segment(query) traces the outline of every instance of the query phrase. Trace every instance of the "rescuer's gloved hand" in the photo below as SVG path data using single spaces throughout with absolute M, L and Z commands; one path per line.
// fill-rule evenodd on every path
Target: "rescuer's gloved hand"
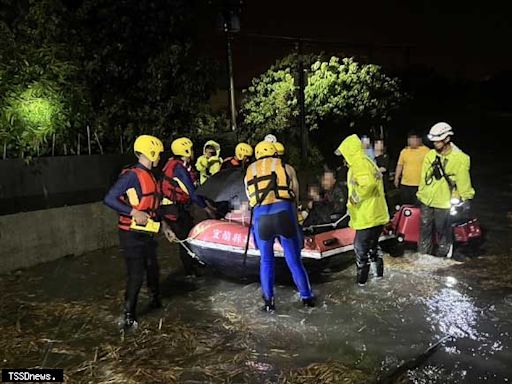
M 198 160 L 198 164 L 197 165 L 203 168 L 207 168 L 209 163 L 209 159 L 205 156 L 201 156 Z
M 209 158 L 208 157 L 208 162 L 209 166 L 213 165 L 213 164 L 221 162 L 220 161 L 220 160 L 218 156 L 213 156 Z

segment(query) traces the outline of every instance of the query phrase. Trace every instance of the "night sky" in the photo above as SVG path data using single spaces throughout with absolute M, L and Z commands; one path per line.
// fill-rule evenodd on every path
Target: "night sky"
M 401 69 L 414 67 L 433 68 L 445 75 L 480 80 L 512 68 L 512 54 L 510 48 L 512 33 L 509 2 L 481 2 L 426 0 L 407 1 L 403 0 L 366 2 L 362 1 L 333 1 L 319 0 L 307 2 L 256 0 L 246 0 L 242 6 L 241 29 L 234 43 L 234 58 L 238 86 L 244 87 L 251 78 L 264 70 L 277 59 L 293 50 L 293 42 L 256 37 L 252 34 L 298 36 L 319 40 L 305 44 L 305 51 L 355 55 L 365 61 L 371 61 L 391 69 Z M 222 34 L 211 33 L 215 21 L 210 17 L 209 33 L 202 34 L 209 51 L 222 60 L 225 56 Z

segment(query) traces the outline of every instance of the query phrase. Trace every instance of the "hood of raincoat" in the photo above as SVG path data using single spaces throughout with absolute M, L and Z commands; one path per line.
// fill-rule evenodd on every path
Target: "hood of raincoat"
M 353 163 L 355 159 L 366 156 L 361 141 L 357 135 L 353 134 L 345 138 L 339 146 L 335 152 L 338 156 L 342 155 L 348 164 L 349 166 Z
M 207 153 L 206 152 L 206 147 L 208 146 L 212 146 L 215 148 L 217 157 L 220 157 L 221 147 L 220 149 L 220 144 L 213 140 L 210 140 L 206 142 L 203 147 L 203 154 Z

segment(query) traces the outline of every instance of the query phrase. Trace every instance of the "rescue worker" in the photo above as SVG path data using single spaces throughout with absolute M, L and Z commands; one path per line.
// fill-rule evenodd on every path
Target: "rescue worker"
M 356 257 L 357 274 L 356 281 L 360 286 L 364 286 L 368 279 L 370 268 L 369 259 L 374 267 L 374 272 L 377 278 L 383 277 L 384 263 L 378 241 L 384 225 L 389 221 L 389 216 L 384 191 L 381 173 L 371 158 L 366 155 L 359 137 L 354 134 L 344 139 L 335 152 L 338 156 L 342 155 L 348 166 L 347 182 L 348 186 L 348 198 L 347 207 L 350 218 L 349 226 L 355 230 L 354 249 Z
M 195 188 L 192 175 L 189 170 L 189 165 L 193 159 L 193 144 L 190 139 L 183 137 L 175 140 L 171 143 L 171 148 L 172 156 L 167 162 L 162 171 L 163 175 L 161 182 L 161 188 L 163 197 L 162 206 L 160 212 L 168 225 L 176 237 L 180 240 L 186 239 L 193 226 L 193 219 L 188 209 L 191 203 L 193 203 L 207 210 L 210 216 L 213 214 L 203 198 L 195 193 Z M 180 246 L 179 255 L 184 267 L 185 273 L 188 277 L 198 276 L 199 272 L 198 266 L 183 247 Z M 167 239 L 172 241 L 172 237 Z
M 429 150 L 429 148 L 423 145 L 422 140 L 420 135 L 413 131 L 408 133 L 408 146 L 401 151 L 399 157 L 395 172 L 394 184 L 396 188 L 399 188 L 400 204 L 416 204 L 417 202 L 416 194 L 420 183 L 421 171 L 424 159 Z
M 421 225 L 420 240 L 417 251 L 422 254 L 433 254 L 433 228 L 436 232 L 438 247 L 436 256 L 442 257 L 451 256 L 453 249 L 452 229 L 450 219 L 451 198 L 462 200 L 464 211 L 468 212 L 470 207 L 470 200 L 474 198 L 475 192 L 471 184 L 470 173 L 470 158 L 455 145 L 451 140 L 454 133 L 452 127 L 444 122 L 439 122 L 432 127 L 428 135 L 428 139 L 433 142 L 434 148 L 427 153 L 423 163 L 419 187 L 417 195 L 421 205 Z
M 301 260 L 301 250 L 303 246 L 303 235 L 297 221 L 294 190 L 297 186 L 293 185 L 282 160 L 277 157 L 277 151 L 273 143 L 262 141 L 255 148 L 256 161 L 248 167 L 245 178 L 246 190 L 250 205 L 253 210 L 252 233 L 256 245 L 260 252 L 260 280 L 263 293 L 264 305 L 261 310 L 271 312 L 275 311 L 274 290 L 274 242 L 277 237 L 283 248 L 286 261 L 305 307 L 314 307 L 314 299 L 307 274 Z
M 137 327 L 137 320 L 136 311 L 138 295 L 144 280 L 145 273 L 151 297 L 150 305 L 155 308 L 161 307 L 159 284 L 159 267 L 157 259 L 157 243 L 154 237 L 158 231 L 157 212 L 160 202 L 160 191 L 158 183 L 151 171 L 153 167 L 156 167 L 160 159 L 160 155 L 164 150 L 162 142 L 158 138 L 148 135 L 142 135 L 137 138 L 134 144 L 134 152 L 138 159 L 138 164 L 123 170 L 118 180 L 111 188 L 105 197 L 104 203 L 119 214 L 119 239 L 127 270 L 127 281 L 125 295 L 123 328 L 128 329 Z
M 252 146 L 246 143 L 242 142 L 235 147 L 235 156 L 229 157 L 222 162 L 221 169 L 240 168 L 246 168 L 250 161 L 253 155 L 253 150 Z
M 196 168 L 200 175 L 200 184 L 202 184 L 212 175 L 220 171 L 222 162 L 222 160 L 220 157 L 220 145 L 216 142 L 212 140 L 208 140 L 204 145 L 203 151 L 203 155 L 198 158 L 196 164 Z

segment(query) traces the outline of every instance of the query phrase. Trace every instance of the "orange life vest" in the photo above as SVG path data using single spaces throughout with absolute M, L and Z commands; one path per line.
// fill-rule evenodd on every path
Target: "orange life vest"
M 271 157 L 263 157 L 248 166 L 245 178 L 245 183 L 249 198 L 249 204 L 252 208 L 258 205 L 268 205 L 283 200 L 288 200 L 293 201 L 295 198 L 294 193 L 291 187 L 291 180 L 286 170 L 285 164 L 282 159 Z
M 122 174 L 129 172 L 134 172 L 136 175 L 141 188 L 142 195 L 137 197 L 139 198 L 138 205 L 131 202 L 127 195 L 123 196 L 121 199 L 135 209 L 141 211 L 147 212 L 152 218 L 156 217 L 156 211 L 160 204 L 161 195 L 159 186 L 153 174 L 149 171 L 141 168 L 131 167 L 122 171 Z M 130 226 L 132 222 L 132 217 L 128 215 L 121 215 L 119 217 L 118 227 L 122 230 L 130 230 Z
M 235 157 L 229 157 L 224 160 L 222 164 L 221 169 L 225 169 L 238 168 L 243 166 L 242 161 L 239 160 Z
M 161 182 L 161 188 L 163 196 L 168 199 L 173 203 L 184 204 L 188 203 L 190 200 L 190 196 L 183 183 L 176 178 L 175 174 L 175 170 L 178 165 L 184 166 L 181 160 L 170 158 L 166 164 L 163 169 L 163 178 Z

